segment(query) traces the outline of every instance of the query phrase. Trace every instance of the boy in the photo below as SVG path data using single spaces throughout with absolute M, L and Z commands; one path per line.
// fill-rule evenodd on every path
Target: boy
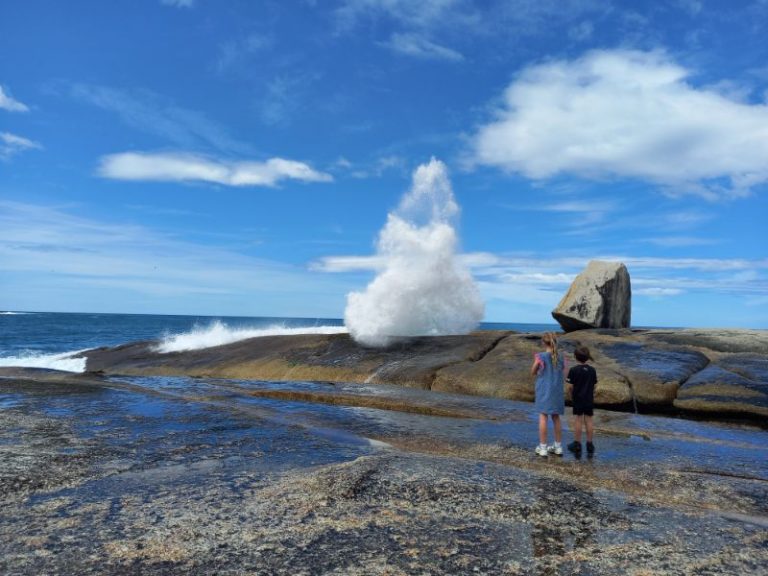
M 573 406 L 573 413 L 575 420 L 574 441 L 566 447 L 577 456 L 581 453 L 582 422 L 585 426 L 587 441 L 586 445 L 588 454 L 593 454 L 595 449 L 593 442 L 593 414 L 594 388 L 597 381 L 597 375 L 594 368 L 585 363 L 592 359 L 589 350 L 586 346 L 580 346 L 575 349 L 574 354 L 578 364 L 570 369 L 566 380 L 571 389 Z

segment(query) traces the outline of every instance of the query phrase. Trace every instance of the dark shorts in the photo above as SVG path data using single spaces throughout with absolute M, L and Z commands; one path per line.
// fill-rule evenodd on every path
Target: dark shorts
M 589 416 L 593 416 L 593 405 L 585 405 L 573 404 L 573 415 L 578 416 L 582 415 Z

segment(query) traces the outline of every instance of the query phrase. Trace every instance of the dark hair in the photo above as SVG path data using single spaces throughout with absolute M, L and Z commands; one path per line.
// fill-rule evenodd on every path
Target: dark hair
M 574 354 L 575 358 L 580 362 L 585 362 L 588 360 L 592 360 L 592 358 L 588 347 L 584 346 L 580 346 L 575 349 Z

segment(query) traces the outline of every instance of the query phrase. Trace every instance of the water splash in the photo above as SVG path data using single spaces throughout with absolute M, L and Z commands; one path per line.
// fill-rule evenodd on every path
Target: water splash
M 412 186 L 402 199 L 399 207 L 388 215 L 387 221 L 378 238 L 377 253 L 386 263 L 384 268 L 363 292 L 348 293 L 345 315 L 345 324 L 356 341 L 368 346 L 386 346 L 405 336 L 463 334 L 475 329 L 484 316 L 484 306 L 477 288 L 468 270 L 457 259 L 458 236 L 454 225 L 459 213 L 445 165 L 434 158 L 428 163 L 420 166 L 414 171 Z
M 326 334 L 347 333 L 347 328 L 340 326 L 288 327 L 277 324 L 268 327 L 256 328 L 231 328 L 225 323 L 218 320 L 209 325 L 205 326 L 196 325 L 191 331 L 179 334 L 168 335 L 153 349 L 158 352 L 165 353 L 200 349 L 223 345 L 242 340 L 256 337 L 305 334 Z
M 15 356 L 0 357 L 0 366 L 9 367 L 43 368 L 59 370 L 71 372 L 85 372 L 87 358 L 82 357 L 73 357 L 84 350 L 62 353 L 49 354 L 31 351 L 27 353 L 23 352 Z

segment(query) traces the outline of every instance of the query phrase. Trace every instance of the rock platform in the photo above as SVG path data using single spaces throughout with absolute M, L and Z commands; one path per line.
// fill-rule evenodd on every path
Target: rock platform
M 407 381 L 417 386 L 332 382 L 273 382 L 215 377 L 82 375 L 30 369 L 0 369 L 0 573 L 17 576 L 47 575 L 412 575 L 670 574 L 693 575 L 757 574 L 768 572 L 768 451 L 764 429 L 749 423 L 715 423 L 601 410 L 595 412 L 597 450 L 593 458 L 535 456 L 537 416 L 529 402 L 421 390 L 434 380 L 430 362 L 415 365 L 423 376 Z M 362 354 L 342 338 L 306 339 L 302 348 L 272 344 L 281 359 L 265 366 L 289 368 L 288 356 L 304 371 L 308 359 L 328 363 L 340 354 Z M 140 345 L 101 353 L 124 369 L 160 371 Z M 506 336 L 492 346 L 464 344 L 463 351 L 478 362 L 495 352 L 502 363 L 515 348 Z M 363 358 L 369 374 L 401 374 L 372 351 Z M 423 343 L 437 357 L 456 345 Z M 679 365 L 696 366 L 698 361 L 682 355 Z M 665 390 L 661 374 L 648 385 Z M 185 371 L 194 368 L 194 355 L 186 355 Z M 223 360 L 234 348 L 224 347 L 216 356 Z M 336 375 L 353 371 L 342 362 Z
M 359 346 L 347 334 L 261 337 L 207 349 L 170 353 L 153 352 L 154 342 L 141 342 L 84 352 L 88 370 L 108 374 L 145 375 L 167 375 L 280 381 L 299 380 L 389 384 L 439 391 L 526 401 L 533 401 L 534 387 L 529 372 L 534 352 L 540 351 L 540 335 L 500 331 L 479 331 L 468 335 L 410 338 L 384 349 Z M 677 413 L 714 419 L 747 418 L 764 423 L 768 420 L 768 330 L 664 330 L 592 329 L 571 332 L 559 338 L 561 347 L 571 361 L 575 345 L 589 345 L 598 374 L 595 403 L 600 407 L 625 411 Z

